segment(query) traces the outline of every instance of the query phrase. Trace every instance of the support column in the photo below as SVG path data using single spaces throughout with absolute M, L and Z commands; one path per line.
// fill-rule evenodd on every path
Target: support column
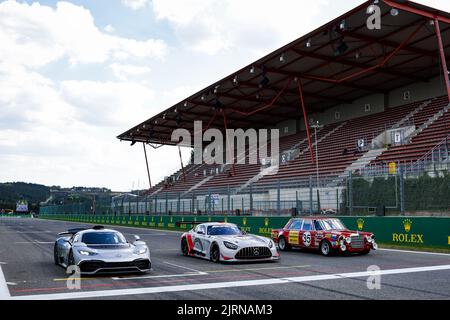
M 449 103 L 450 101 L 450 83 L 447 64 L 446 59 L 445 53 L 443 45 L 442 38 L 440 30 L 439 21 L 436 17 L 434 21 L 435 28 L 439 47 L 441 63 L 443 75 L 445 80 L 448 98 Z
M 308 120 L 307 117 L 305 103 L 304 101 L 303 88 L 301 83 L 301 79 L 298 79 L 298 87 L 300 99 L 303 115 L 306 130 L 311 159 L 312 164 L 313 163 L 315 162 L 311 139 Z
M 152 188 L 150 174 L 149 168 L 147 155 L 145 143 L 143 143 L 143 146 L 145 158 L 147 171 L 149 184 L 149 189 L 151 189 Z

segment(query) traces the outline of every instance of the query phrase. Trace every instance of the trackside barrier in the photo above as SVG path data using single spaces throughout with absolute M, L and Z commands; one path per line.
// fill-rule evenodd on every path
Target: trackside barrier
M 425 247 L 450 248 L 450 218 L 446 217 L 372 217 L 361 216 L 357 217 L 339 217 L 349 229 L 360 231 L 370 231 L 375 233 L 377 242 L 387 244 L 414 247 Z M 124 215 L 111 216 L 101 215 L 53 215 L 39 215 L 41 219 L 59 220 L 86 223 L 114 225 L 170 230 L 185 231 L 192 228 L 192 222 L 228 222 L 237 224 L 247 232 L 266 236 L 270 236 L 272 229 L 282 228 L 290 217 L 248 217 L 226 216 L 158 216 Z

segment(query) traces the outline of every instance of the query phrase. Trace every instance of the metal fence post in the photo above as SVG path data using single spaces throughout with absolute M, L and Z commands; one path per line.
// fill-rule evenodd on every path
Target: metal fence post
M 252 184 L 250 184 L 249 189 L 250 205 L 250 215 L 253 215 L 253 199 L 252 188 Z
M 166 192 L 165 207 L 165 213 L 167 216 L 168 212 L 168 193 Z
M 310 210 L 310 215 L 313 215 L 313 189 L 312 180 L 312 176 L 310 176 L 309 179 L 309 194 Z
M 230 201 L 231 197 L 230 191 L 230 187 L 228 184 L 227 189 L 227 215 L 230 215 L 230 208 L 231 210 L 233 209 L 229 206 L 231 205 Z
M 181 194 L 179 191 L 178 195 L 177 208 L 177 213 L 179 216 L 180 212 L 180 208 L 181 210 L 180 205 L 181 198 Z
M 154 214 L 157 215 L 157 213 L 158 207 L 157 209 L 158 201 L 158 197 L 159 196 L 155 195 L 154 202 Z
M 400 179 L 400 211 L 401 215 L 405 215 L 405 203 L 404 184 L 404 167 L 401 165 L 399 169 Z
M 208 188 L 207 204 L 207 214 L 210 215 L 211 215 L 211 206 L 212 202 L 211 199 L 212 201 L 211 196 L 211 190 L 209 189 Z
M 353 182 L 352 173 L 353 172 L 349 171 L 349 175 L 348 190 L 348 196 L 349 210 L 349 214 L 352 215 L 353 215 Z

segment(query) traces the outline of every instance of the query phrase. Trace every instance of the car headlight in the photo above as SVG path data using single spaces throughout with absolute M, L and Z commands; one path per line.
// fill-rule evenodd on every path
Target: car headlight
M 270 240 L 268 246 L 270 247 L 268 248 L 273 248 L 274 244 L 272 240 Z
M 89 256 L 96 255 L 97 253 L 91 251 L 83 250 L 79 250 L 78 252 L 82 255 Z
M 344 240 L 349 244 L 351 243 L 351 237 L 348 237 Z
M 135 250 L 135 254 L 145 254 L 147 252 L 147 248 L 145 247 L 141 247 L 143 248 L 139 248 Z
M 225 241 L 223 242 L 226 248 L 227 247 L 229 249 L 234 250 L 238 249 L 238 246 L 237 245 L 230 242 Z

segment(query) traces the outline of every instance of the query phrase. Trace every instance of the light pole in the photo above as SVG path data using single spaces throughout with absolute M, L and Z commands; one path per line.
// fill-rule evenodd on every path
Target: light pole
M 318 152 L 318 143 L 317 134 L 317 130 L 323 127 L 323 126 L 319 124 L 319 120 L 315 122 L 311 123 L 310 127 L 314 129 L 315 141 L 315 154 L 316 170 L 317 188 L 319 188 L 319 171 Z

